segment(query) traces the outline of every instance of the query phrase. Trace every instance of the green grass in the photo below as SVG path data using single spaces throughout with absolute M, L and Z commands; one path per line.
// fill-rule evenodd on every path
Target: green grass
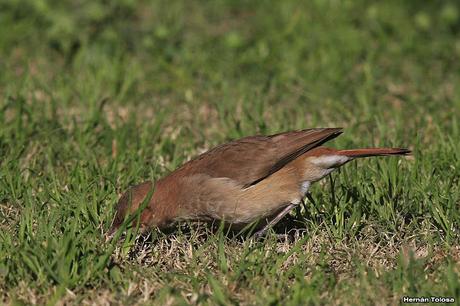
M 402 296 L 451 296 L 460 299 L 460 121 L 460 7 L 456 1 L 174 1 L 85 1 L 3 0 L 0 5 L 0 303 L 11 304 L 165 304 L 257 304 L 261 305 L 338 304 L 399 304 Z M 377 146 L 409 146 L 414 152 L 413 158 L 377 158 L 350 163 L 312 188 L 314 200 L 293 215 L 299 229 L 291 240 L 279 239 L 272 233 L 263 241 L 233 238 L 198 225 L 180 226 L 178 232 L 165 234 L 154 231 L 150 239 L 136 241 L 134 234 L 114 244 L 105 243 L 103 236 L 112 221 L 116 199 L 130 185 L 165 175 L 184 162 L 214 145 L 242 136 L 318 126 L 345 127 L 345 133 L 330 145 L 342 148 Z

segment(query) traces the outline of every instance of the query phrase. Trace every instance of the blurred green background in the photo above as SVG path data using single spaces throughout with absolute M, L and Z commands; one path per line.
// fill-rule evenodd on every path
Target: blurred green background
M 11 304 L 80 303 L 167 304 L 399 304 L 402 295 L 437 295 L 460 296 L 459 270 L 460 176 L 460 4 L 456 1 L 228 1 L 136 1 L 132 0 L 96 1 L 1 0 L 0 13 L 0 301 Z M 203 239 L 184 233 L 161 238 L 132 256 L 127 256 L 135 238 L 129 238 L 121 244 L 106 244 L 102 238 L 113 217 L 113 208 L 120 193 L 130 185 L 163 176 L 193 156 L 227 140 L 258 133 L 267 134 L 287 130 L 323 126 L 344 126 L 346 132 L 331 145 L 345 148 L 375 146 L 406 146 L 415 151 L 413 159 L 382 159 L 351 164 L 312 191 L 319 207 L 307 206 L 296 217 L 304 222 L 307 234 L 287 243 L 273 240 L 252 244 L 217 235 Z
M 263 95 L 267 104 L 282 103 L 289 111 L 303 113 L 304 117 L 317 112 L 318 104 L 325 109 L 333 108 L 338 114 L 329 109 L 326 120 L 333 121 L 345 117 L 350 120 L 373 119 L 368 108 L 377 103 L 376 110 L 386 112 L 390 108 L 401 107 L 401 115 L 434 111 L 442 105 L 445 110 L 457 106 L 452 101 L 458 94 L 458 59 L 460 54 L 458 5 L 453 1 L 387 1 L 383 2 L 361 1 L 284 1 L 280 3 L 268 1 L 57 1 L 2 1 L 0 9 L 0 36 L 2 92 L 17 90 L 27 80 L 44 91 L 44 98 L 53 95 L 60 105 L 92 104 L 106 96 L 124 105 L 170 100 L 188 105 L 242 100 L 248 102 Z M 315 125 L 321 119 L 314 116 L 313 121 L 301 125 Z M 53 89 L 57 86 L 61 89 L 56 93 Z

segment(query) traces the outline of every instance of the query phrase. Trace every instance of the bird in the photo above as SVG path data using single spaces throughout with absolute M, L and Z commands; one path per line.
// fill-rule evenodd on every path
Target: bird
M 115 216 L 107 237 L 113 237 L 114 233 L 126 222 L 138 225 L 143 232 L 153 228 L 165 228 L 184 220 L 220 221 L 232 227 L 240 228 L 253 223 L 260 223 L 255 234 L 258 238 L 262 235 L 302 202 L 312 184 L 322 179 L 341 166 L 357 158 L 377 156 L 408 155 L 412 152 L 405 148 L 367 148 L 339 150 L 321 145 L 342 134 L 343 128 L 313 128 L 301 130 L 289 131 L 267 136 L 260 135 L 244 137 L 215 147 L 187 162 L 168 175 L 154 182 L 148 181 L 131 187 L 122 195 L 117 204 Z

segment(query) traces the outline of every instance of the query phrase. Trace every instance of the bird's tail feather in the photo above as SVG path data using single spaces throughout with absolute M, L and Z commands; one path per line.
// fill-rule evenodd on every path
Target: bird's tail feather
M 341 150 L 337 152 L 339 153 L 337 154 L 342 155 L 352 158 L 356 158 L 376 156 L 402 155 L 410 155 L 411 153 L 412 152 L 408 149 L 402 148 L 364 148 L 362 149 Z

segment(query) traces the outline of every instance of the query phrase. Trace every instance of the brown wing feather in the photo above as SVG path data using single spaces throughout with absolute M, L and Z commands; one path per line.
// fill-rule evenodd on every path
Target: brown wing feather
M 342 133 L 342 128 L 325 128 L 323 129 L 313 129 L 296 132 L 295 131 L 295 135 L 285 135 L 287 136 L 285 141 L 290 143 L 280 144 L 290 148 L 297 148 L 283 156 L 273 165 L 265 176 L 263 176 L 249 184 L 247 186 L 255 184 L 277 171 L 286 165 L 286 164 L 302 155 L 312 149 L 317 147 L 326 142 L 338 136 Z
M 280 169 L 288 163 L 308 151 L 331 139 L 336 137 L 342 133 L 342 129 L 338 128 L 320 128 L 316 129 L 311 129 L 287 132 L 268 136 L 253 136 L 247 137 L 218 146 L 183 165 L 181 168 L 176 171 L 177 175 L 187 175 L 197 173 L 203 173 L 213 177 L 227 177 L 234 180 L 243 186 L 249 186 L 257 183 Z

